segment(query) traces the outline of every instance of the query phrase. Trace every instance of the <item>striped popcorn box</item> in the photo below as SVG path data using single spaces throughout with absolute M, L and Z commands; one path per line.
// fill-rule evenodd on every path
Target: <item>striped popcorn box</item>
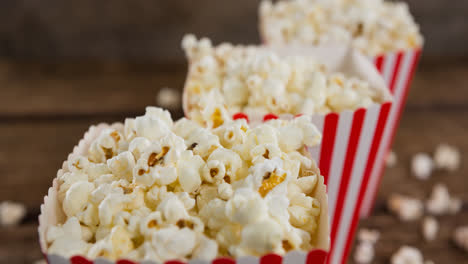
M 372 175 L 368 184 L 367 190 L 364 195 L 361 216 L 368 217 L 371 213 L 381 179 L 383 175 L 384 163 L 385 158 L 389 151 L 393 142 L 394 136 L 399 125 L 399 121 L 405 105 L 411 82 L 421 54 L 422 48 L 409 50 L 385 54 L 374 58 L 370 58 L 375 65 L 377 69 L 382 75 L 394 98 L 393 104 L 388 114 L 389 124 L 394 129 L 386 131 L 382 138 L 383 143 L 385 146 L 377 155 L 377 161 L 371 172 Z
M 103 258 L 91 259 L 78 255 L 67 258 L 59 255 L 47 253 L 48 245 L 46 239 L 46 235 L 48 228 L 64 222 L 66 217 L 58 198 L 59 185 L 58 178 L 66 172 L 68 167 L 67 161 L 65 161 L 53 181 L 53 185 L 49 188 L 48 193 L 44 198 L 44 203 L 40 206 L 39 225 L 38 229 L 40 246 L 45 259 L 50 264 L 138 264 L 203 264 L 307 264 L 325 264 L 327 258 L 330 246 L 329 229 L 328 202 L 324 177 L 320 176 L 316 188 L 310 195 L 317 198 L 320 203 L 320 216 L 318 220 L 318 226 L 320 226 L 317 232 L 312 238 L 315 244 L 315 248 L 308 252 L 298 251 L 291 251 L 282 256 L 277 254 L 267 254 L 260 257 L 247 256 L 234 259 L 221 257 L 211 261 L 191 260 L 187 262 L 179 261 L 167 261 L 162 263 L 146 260 L 139 262 L 123 259 L 113 261 Z M 100 135 L 103 130 L 110 128 L 116 129 L 122 127 L 123 123 L 116 123 L 111 125 L 103 123 L 95 126 L 91 126 L 84 136 L 74 148 L 67 160 L 78 155 L 85 155 L 90 147 L 91 143 Z
M 315 60 L 326 65 L 331 72 L 342 72 L 350 76 L 355 76 L 368 82 L 372 87 L 381 91 L 385 94 L 385 100 L 381 104 L 374 103 L 369 107 L 322 115 L 317 114 L 312 117 L 312 121 L 322 134 L 322 145 L 309 149 L 313 157 L 317 162 L 328 187 L 329 208 L 331 223 L 331 248 L 327 263 L 345 263 L 360 218 L 360 214 L 368 184 L 376 174 L 372 174 L 375 165 L 383 163 L 383 157 L 377 154 L 384 152 L 383 135 L 393 132 L 393 128 L 389 122 L 389 115 L 392 104 L 392 97 L 382 77 L 366 57 L 353 49 L 339 45 L 335 46 L 305 47 L 296 46 L 292 47 L 275 47 L 270 45 L 268 48 L 280 55 L 294 55 L 309 56 Z M 240 113 L 235 113 L 232 118 L 247 118 L 251 124 L 278 118 L 295 118 L 291 115 L 282 115 L 278 116 L 273 114 L 259 115 Z M 186 99 L 192 95 L 185 88 L 184 95 L 184 107 L 187 117 L 190 110 Z

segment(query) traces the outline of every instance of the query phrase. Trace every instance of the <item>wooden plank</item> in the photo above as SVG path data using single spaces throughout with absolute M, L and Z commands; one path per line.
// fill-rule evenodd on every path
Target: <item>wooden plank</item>
M 181 90 L 185 75 L 185 67 L 181 66 L 174 69 L 168 68 L 163 69 L 148 65 L 124 65 L 116 63 L 108 64 L 45 64 L 11 63 L 0 63 L 0 115 L 9 117 L 22 116 L 73 115 L 92 115 L 120 113 L 141 113 L 146 105 L 155 105 L 157 92 L 162 87 L 169 87 Z
M 191 32 L 211 37 L 217 41 L 232 41 L 236 43 L 259 43 L 257 7 L 260 0 L 239 0 L 235 1 L 203 0 L 152 1 L 148 0 L 104 0 L 100 1 L 84 0 L 78 1 L 64 0 L 24 1 L 1 1 L 0 6 L 0 56 L 15 58 L 43 60 L 79 60 L 92 58 L 117 60 L 150 61 L 158 63 L 182 63 L 184 59 L 178 45 L 184 33 Z M 412 12 L 419 23 L 426 38 L 426 46 L 425 51 L 428 56 L 466 56 L 468 29 L 464 23 L 468 7 L 468 2 L 461 0 L 444 1 L 436 0 L 408 0 Z
M 159 88 L 165 86 L 181 90 L 184 82 L 186 71 L 186 65 L 172 66 L 162 68 L 152 64 L 121 64 L 117 63 L 49 64 L 2 62 L 0 66 L 0 116 L 12 118 L 17 117 L 54 116 L 93 115 L 132 114 L 141 113 L 146 105 L 154 105 Z M 468 97 L 463 95 L 466 93 L 464 84 L 468 79 L 468 66 L 458 63 L 428 63 L 421 65 L 415 77 L 408 99 L 408 108 L 427 109 L 451 109 L 468 108 Z
M 0 263 L 23 264 L 31 264 L 38 260 L 43 258 L 39 245 L 37 229 L 37 223 L 28 223 L 23 225 L 15 227 L 0 227 Z

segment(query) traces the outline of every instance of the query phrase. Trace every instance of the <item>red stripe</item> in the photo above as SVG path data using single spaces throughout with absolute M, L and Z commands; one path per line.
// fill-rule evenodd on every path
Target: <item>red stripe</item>
M 281 264 L 282 262 L 282 257 L 276 254 L 268 254 L 260 258 L 260 264 Z
M 393 73 L 389 88 L 392 94 L 394 93 L 396 80 L 399 74 L 400 66 L 403 54 L 403 52 L 398 52 L 396 56 L 396 60 L 393 68 Z
M 325 263 L 328 254 L 327 252 L 323 250 L 317 249 L 318 250 L 313 250 L 308 253 L 306 261 L 306 264 L 321 264 Z
M 376 128 L 368 157 L 368 159 L 364 173 L 360 190 L 350 229 L 344 252 L 343 253 L 343 260 L 346 260 L 349 254 L 350 248 L 358 222 L 360 214 L 363 199 L 366 192 L 372 170 L 374 165 L 378 150 L 382 140 L 383 133 L 387 124 L 387 121 L 392 104 L 390 102 L 382 105 L 378 119 L 377 123 Z
M 322 144 L 321 145 L 320 162 L 319 166 L 321 174 L 324 176 L 325 185 L 328 185 L 328 180 L 331 161 L 331 158 L 333 154 L 333 150 L 335 142 L 335 138 L 339 116 L 337 113 L 332 113 L 325 116 L 323 134 Z
M 73 264 L 92 264 L 93 262 L 89 260 L 82 256 L 74 256 L 70 258 L 70 262 Z
M 343 210 L 344 203 L 348 189 L 355 158 L 364 119 L 366 113 L 366 109 L 361 108 L 354 113 L 347 149 L 347 151 L 345 159 L 341 178 L 340 179 L 340 186 L 336 203 L 336 207 L 332 226 L 331 231 L 331 239 L 333 244 L 337 233 Z M 331 250 L 331 255 L 333 255 L 334 246 Z
M 384 56 L 381 56 L 377 57 L 375 61 L 375 65 L 377 69 L 381 74 L 382 72 L 383 63 L 384 59 Z
M 385 153 L 387 153 L 392 145 L 397 130 L 401 119 L 402 111 L 405 105 L 407 99 L 408 93 L 413 76 L 421 54 L 421 49 L 415 52 L 410 70 L 410 74 L 407 79 L 404 89 L 404 93 L 401 98 L 400 103 L 395 105 L 394 107 L 398 107 L 398 112 L 396 116 L 395 122 L 393 126 L 390 139 L 388 142 L 388 146 L 385 147 Z M 370 213 L 375 202 L 377 191 L 376 187 L 370 199 L 372 199 L 371 208 L 369 208 L 369 212 L 365 213 Z M 378 174 L 379 179 L 376 186 L 379 186 L 383 173 L 384 167 L 383 163 L 379 169 Z
M 219 257 L 221 258 L 218 258 L 212 261 L 212 264 L 234 264 L 237 262 L 232 259 L 224 257 Z

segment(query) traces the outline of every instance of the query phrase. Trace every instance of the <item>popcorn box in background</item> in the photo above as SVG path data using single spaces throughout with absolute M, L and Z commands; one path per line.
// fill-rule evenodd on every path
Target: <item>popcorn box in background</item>
M 375 65 L 382 75 L 394 98 L 393 104 L 389 112 L 388 121 L 394 129 L 386 131 L 382 137 L 384 146 L 377 154 L 376 163 L 373 167 L 369 184 L 364 196 L 361 217 L 368 217 L 371 213 L 384 168 L 384 160 L 390 150 L 412 80 L 421 52 L 424 41 L 417 24 L 414 20 L 406 3 L 381 0 L 377 1 L 347 0 L 323 1 L 279 1 L 274 3 L 264 0 L 259 7 L 259 15 L 260 19 L 259 30 L 264 44 L 313 46 L 332 42 L 341 43 L 348 43 L 366 55 Z
M 187 263 L 196 264 L 229 264 L 242 263 L 263 264 L 267 263 L 302 264 L 320 264 L 325 263 L 330 246 L 329 231 L 328 206 L 327 195 L 323 177 L 319 177 L 317 185 L 312 195 L 318 199 L 321 205 L 319 221 L 318 226 L 320 227 L 314 239 L 317 248 L 308 252 L 292 251 L 283 256 L 275 254 L 270 254 L 260 257 L 241 257 L 235 260 L 228 258 L 218 258 L 212 261 L 191 260 Z M 45 236 L 48 228 L 59 223 L 63 223 L 66 217 L 57 197 L 59 185 L 58 181 L 58 177 L 63 175 L 68 165 L 66 160 L 60 170 L 59 170 L 51 188 L 49 188 L 47 196 L 44 197 L 44 202 L 41 206 L 41 212 L 39 216 L 39 225 L 38 230 L 41 249 L 46 259 L 49 264 L 86 264 L 90 263 L 109 264 L 117 263 L 124 264 L 136 264 L 137 262 L 123 259 L 115 261 L 102 258 L 93 260 L 89 260 L 82 256 L 75 256 L 68 258 L 61 256 L 47 253 L 47 244 Z M 123 127 L 122 123 L 117 123 L 112 125 L 102 124 L 90 127 L 68 158 L 69 161 L 73 156 L 84 155 L 88 150 L 91 144 L 100 134 L 104 129 Z M 182 261 L 166 261 L 165 264 L 182 264 Z M 151 264 L 156 263 L 152 261 L 143 261 L 139 263 Z
M 388 119 L 392 103 L 392 98 L 382 78 L 366 57 L 352 49 L 342 46 L 327 46 L 310 48 L 290 47 L 271 47 L 279 55 L 295 55 L 308 56 L 327 66 L 331 72 L 341 72 L 367 81 L 371 86 L 384 94 L 385 101 L 380 104 L 373 103 L 369 108 L 361 108 L 354 111 L 347 110 L 339 113 L 332 113 L 324 115 L 314 115 L 312 121 L 323 135 L 322 143 L 319 147 L 311 148 L 310 152 L 319 165 L 322 174 L 325 178 L 325 183 L 328 187 L 328 194 L 331 224 L 331 248 L 327 263 L 344 263 L 348 255 L 358 222 L 367 187 L 370 181 L 378 181 L 378 179 L 370 179 L 378 174 L 371 174 L 376 164 L 383 164 L 383 156 L 379 157 L 377 153 L 384 152 L 385 145 L 382 140 L 384 134 L 392 133 L 394 128 Z M 234 118 L 247 116 L 251 123 L 278 117 L 270 114 L 263 116 L 255 116 L 243 114 L 235 114 Z M 187 116 L 187 99 L 190 95 L 185 88 L 184 95 L 184 109 Z
M 384 161 L 389 152 L 393 142 L 394 136 L 398 127 L 402 112 L 405 105 L 411 82 L 423 48 L 416 48 L 418 49 L 408 50 L 384 54 L 370 59 L 375 65 L 377 69 L 382 75 L 394 98 L 392 106 L 389 113 L 388 121 L 393 128 L 384 134 L 382 140 L 385 147 L 378 154 L 377 162 L 372 171 L 372 176 L 365 194 L 361 214 L 362 217 L 367 217 L 371 214 L 383 172 L 385 165 Z

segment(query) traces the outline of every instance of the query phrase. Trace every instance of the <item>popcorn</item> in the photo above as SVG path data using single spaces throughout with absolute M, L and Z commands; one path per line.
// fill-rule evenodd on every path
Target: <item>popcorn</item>
M 413 247 L 407 246 L 402 246 L 391 258 L 391 263 L 394 264 L 422 264 L 424 263 L 422 254 L 419 250 Z
M 425 218 L 424 218 L 422 227 L 423 235 L 426 241 L 433 241 L 436 237 L 439 227 L 439 225 L 436 219 L 432 217 L 427 217 Z
M 185 108 L 188 117 L 197 122 L 211 128 L 221 127 L 230 117 L 239 112 L 246 113 L 254 117 L 262 116 L 267 113 L 280 114 L 324 114 L 367 107 L 374 103 L 380 103 L 384 101 L 384 93 L 371 87 L 367 82 L 338 73 L 328 72 L 325 67 L 310 58 L 295 56 L 289 56 L 281 57 L 273 51 L 265 47 L 241 46 L 226 48 L 226 44 L 222 44 L 216 47 L 209 45 L 203 48 L 201 40 L 197 42 L 189 35 L 190 46 L 183 45 L 190 64 L 189 74 L 185 86 L 186 95 Z M 307 136 L 309 141 L 318 141 L 317 132 L 302 126 L 300 130 L 284 127 L 285 132 L 289 137 L 279 137 L 284 141 L 290 141 L 289 145 L 294 149 L 294 143 L 300 142 L 303 136 Z M 305 119 L 301 116 L 297 122 L 309 123 Z M 200 66 L 208 63 L 211 66 Z
M 392 150 L 387 154 L 386 161 L 385 159 L 387 167 L 394 167 L 396 165 L 397 161 L 397 157 L 396 153 Z
M 354 259 L 356 263 L 363 263 L 361 264 L 371 263 L 374 257 L 375 253 L 374 246 L 380 236 L 380 231 L 374 230 L 360 229 L 358 235 L 358 239 L 359 241 L 355 250 Z
M 398 3 L 387 1 L 372 1 L 340 0 L 331 2 L 314 0 L 308 1 L 297 0 L 293 1 L 279 1 L 273 4 L 269 1 L 262 1 L 259 10 L 261 21 L 261 32 L 266 42 L 274 44 L 290 44 L 325 45 L 331 43 L 349 43 L 369 56 L 375 56 L 388 52 L 392 52 L 404 49 L 412 49 L 422 46 L 423 40 L 418 27 L 411 16 L 406 3 Z
M 132 153 L 128 151 L 125 151 L 114 157 L 108 160 L 107 161 L 108 166 L 112 173 L 113 174 L 118 177 L 121 178 L 131 181 L 133 177 L 133 169 L 135 165 L 135 161 L 134 157 Z
M 179 92 L 174 89 L 168 88 L 169 87 L 165 87 L 160 89 L 156 98 L 156 102 L 158 106 L 165 108 L 174 109 L 180 108 L 180 100 L 181 96 Z
M 375 244 L 378 240 L 380 237 L 380 232 L 377 230 L 360 229 L 358 233 L 358 238 L 360 241 L 367 242 L 373 244 Z
M 397 215 L 402 221 L 412 221 L 418 219 L 422 216 L 424 207 L 421 201 L 413 198 L 400 195 L 393 194 L 390 198 L 387 205 L 390 211 Z
M 467 253 L 468 251 L 468 226 L 464 226 L 456 228 L 453 234 L 453 239 L 456 244 L 462 249 L 464 249 Z
M 426 205 L 427 210 L 432 214 L 436 215 L 440 215 L 449 213 L 454 214 L 458 212 L 461 208 L 462 203 L 459 199 L 451 197 L 446 186 L 442 184 L 436 184 L 433 188 L 430 198 L 427 200 Z
M 18 203 L 7 201 L 5 201 L 0 203 L 0 225 L 3 226 L 11 226 L 19 224 L 26 214 L 26 209 L 24 205 Z
M 433 168 L 433 162 L 430 156 L 426 154 L 422 153 L 417 153 L 412 159 L 411 166 L 411 170 L 414 176 L 419 179 L 424 180 L 428 179 L 431 175 Z
M 222 115 L 220 124 L 205 129 L 195 122 L 185 119 L 173 122 L 168 112 L 157 108 L 147 107 L 145 115 L 126 120 L 124 125 L 113 125 L 111 129 L 104 129 L 89 145 L 88 151 L 81 156 L 71 155 L 59 175 L 58 202 L 64 214 L 63 221 L 49 228 L 46 235 L 47 252 L 66 256 L 81 255 L 91 259 L 102 257 L 112 260 L 129 259 L 136 261 L 149 260 L 163 262 L 169 260 L 189 261 L 193 259 L 210 261 L 219 256 L 237 257 L 247 255 L 259 256 L 268 252 L 283 254 L 292 250 L 309 250 L 315 247 L 321 205 L 313 195 L 319 178 L 315 163 L 309 157 L 303 146 L 319 144 L 320 135 L 307 116 L 286 120 L 271 121 L 251 129 L 246 120 L 234 120 Z M 208 58 L 201 61 L 197 70 L 204 73 L 218 62 Z M 207 41 L 192 52 L 208 52 L 209 48 Z M 288 141 L 280 137 L 293 135 L 296 139 Z M 230 52 L 228 45 L 218 52 Z M 260 69 L 269 68 L 267 64 L 255 66 Z M 278 78 L 286 78 L 279 73 Z
M 63 201 L 63 210 L 68 217 L 75 216 L 76 214 L 84 209 L 89 199 L 90 194 L 95 189 L 94 184 L 86 181 L 79 181 L 70 186 L 70 187 L 66 193 L 65 199 Z
M 366 264 L 371 263 L 373 259 L 375 254 L 374 250 L 374 246 L 371 243 L 367 242 L 362 242 L 358 243 L 354 257 L 354 261 L 357 263 L 362 264 Z
M 152 246 L 161 260 L 166 261 L 176 259 L 183 259 L 193 251 L 196 245 L 196 236 L 194 232 L 187 228 L 180 229 L 172 226 L 165 228 L 156 231 L 151 240 Z
M 458 169 L 460 165 L 460 155 L 459 151 L 455 147 L 445 144 L 440 144 L 436 149 L 434 156 L 435 167 L 441 169 L 445 169 L 449 171 L 454 171 Z

